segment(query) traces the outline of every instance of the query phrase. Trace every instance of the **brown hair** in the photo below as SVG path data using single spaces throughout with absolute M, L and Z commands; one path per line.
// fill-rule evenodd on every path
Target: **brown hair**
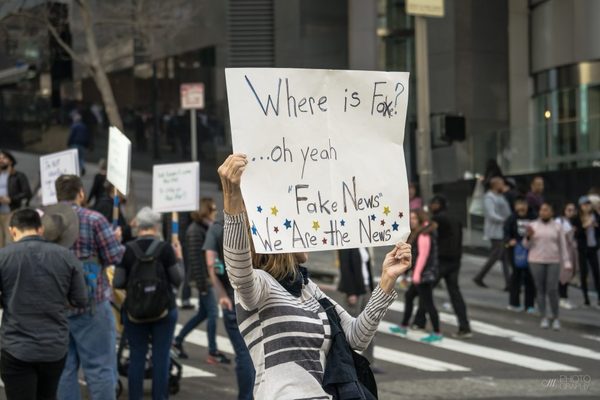
M 411 231 L 406 243 L 413 244 L 419 234 L 423 233 L 424 234 L 429 234 L 434 228 L 433 224 L 430 224 L 430 219 L 429 215 L 422 209 L 412 210 L 409 212 L 416 214 L 419 221 L 419 228 L 415 230 Z
M 211 198 L 205 197 L 200 199 L 198 211 L 191 212 L 191 219 L 195 222 L 201 222 L 205 219 L 208 218 L 213 211 L 216 207 L 215 201 Z
M 83 187 L 82 181 L 78 176 L 74 175 L 60 175 L 55 182 L 56 195 L 58 201 L 74 201 L 79 193 Z
M 276 280 L 280 281 L 288 277 L 295 279 L 298 273 L 296 259 L 294 253 L 268 254 L 260 254 L 256 252 L 251 236 L 250 224 L 247 221 L 247 228 L 249 237 L 252 262 L 254 268 L 263 270 L 273 276 Z M 247 215 L 245 220 L 248 221 Z

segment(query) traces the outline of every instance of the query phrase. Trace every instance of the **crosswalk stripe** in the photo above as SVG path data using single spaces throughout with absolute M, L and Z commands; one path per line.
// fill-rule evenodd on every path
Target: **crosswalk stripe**
M 587 358 L 595 360 L 600 360 L 600 352 L 595 351 L 584 347 L 553 341 L 527 334 L 517 331 L 500 327 L 495 325 L 474 320 L 470 320 L 471 329 L 475 332 L 490 336 L 494 336 L 509 339 L 514 342 L 555 352 L 566 354 L 583 358 Z M 448 313 L 439 312 L 440 319 L 442 322 L 456 326 L 457 325 L 456 316 Z M 404 303 L 397 301 L 392 304 L 390 309 L 404 313 Z
M 379 346 L 375 346 L 374 351 L 375 358 L 384 361 L 399 365 L 405 366 L 426 371 L 470 371 L 469 368 L 459 365 L 436 360 Z M 198 346 L 208 347 L 208 342 L 205 331 L 196 329 L 194 330 L 186 337 L 185 341 Z M 234 355 L 234 351 L 228 338 L 217 334 L 217 345 L 220 351 Z M 178 325 L 177 329 L 181 329 L 181 325 Z
M 589 335 L 585 334 L 586 335 L 582 335 L 583 338 L 591 340 L 598 341 L 600 342 L 600 336 Z
M 216 377 L 216 374 L 188 365 L 184 363 L 182 363 L 183 368 L 182 369 L 182 378 L 191 378 L 200 377 L 204 378 L 211 377 Z
M 563 364 L 534 357 L 527 356 L 515 353 L 460 341 L 446 338 L 441 341 L 432 343 L 431 345 L 444 349 L 486 359 L 500 362 L 538 371 L 579 371 L 578 368 Z M 395 325 L 383 320 L 378 327 L 378 331 L 390 335 L 397 336 L 389 330 Z M 418 333 L 409 330 L 406 339 L 415 342 L 420 342 L 423 333 Z
M 386 361 L 387 362 L 421 370 L 434 372 L 447 371 L 470 371 L 470 368 L 429 358 L 395 350 L 375 345 L 374 350 L 374 357 L 378 360 Z

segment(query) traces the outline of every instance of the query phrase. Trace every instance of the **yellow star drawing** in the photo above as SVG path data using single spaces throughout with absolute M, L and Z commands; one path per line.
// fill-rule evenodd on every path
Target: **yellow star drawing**
M 271 211 L 272 215 L 277 216 L 279 210 L 278 210 L 276 206 L 273 206 L 271 209 Z
M 384 206 L 384 210 L 383 212 L 387 217 L 391 212 L 389 206 Z
M 321 227 L 320 226 L 318 221 L 313 221 L 313 226 L 311 227 L 315 230 L 317 230 Z

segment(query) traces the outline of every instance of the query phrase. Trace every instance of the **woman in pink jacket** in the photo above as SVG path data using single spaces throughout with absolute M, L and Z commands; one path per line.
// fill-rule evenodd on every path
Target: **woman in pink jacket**
M 550 328 L 550 321 L 546 313 L 546 298 L 548 298 L 551 311 L 552 327 L 555 331 L 560 329 L 559 314 L 559 302 L 558 285 L 560 274 L 560 268 L 561 262 L 567 270 L 572 268 L 566 243 L 566 238 L 561 226 L 553 220 L 553 207 L 545 201 L 540 208 L 538 219 L 529 225 L 527 232 L 526 245 L 529 249 L 528 260 L 536 287 L 538 307 L 542 318 L 540 326 L 545 329 Z
M 411 234 L 407 241 L 412 247 L 413 266 L 412 271 L 412 283 L 405 295 L 405 306 L 403 320 L 400 326 L 394 326 L 389 329 L 393 332 L 405 336 L 413 310 L 414 297 L 419 296 L 419 309 L 424 310 L 429 315 L 433 330 L 431 334 L 422 338 L 421 341 L 428 343 L 439 342 L 443 337 L 440 330 L 439 315 L 434 303 L 433 292 L 433 286 L 438 274 L 437 253 L 437 240 L 436 225 L 430 222 L 427 214 L 421 210 L 411 210 L 410 215 Z

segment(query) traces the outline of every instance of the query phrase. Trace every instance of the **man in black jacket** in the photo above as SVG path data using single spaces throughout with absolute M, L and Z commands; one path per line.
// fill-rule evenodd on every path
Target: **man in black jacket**
M 467 314 L 466 305 L 459 287 L 459 274 L 461 265 L 462 249 L 462 224 L 447 213 L 447 203 L 446 198 L 440 195 L 436 195 L 431 200 L 429 206 L 432 213 L 432 220 L 437 224 L 438 244 L 438 257 L 439 273 L 436 284 L 443 278 L 445 282 L 449 297 L 458 321 L 458 331 L 452 336 L 456 338 L 465 339 L 472 337 L 470 326 Z M 425 327 L 425 310 L 419 309 L 415 317 L 414 324 L 421 327 Z
M 0 249 L 12 241 L 9 232 L 8 226 L 11 212 L 19 208 L 28 204 L 32 196 L 30 186 L 26 175 L 20 172 L 15 170 L 16 160 L 12 154 L 5 150 L 0 150 Z
M 357 317 L 367 305 L 374 287 L 371 266 L 371 256 L 366 248 L 360 248 L 356 249 L 346 249 L 338 251 L 340 270 L 340 279 L 338 287 L 338 291 L 346 294 L 346 309 L 352 316 Z M 371 364 L 375 363 L 373 354 L 374 346 L 373 340 L 363 354 Z M 372 365 L 373 373 L 382 372 Z
M 88 299 L 81 263 L 67 248 L 48 242 L 42 237 L 43 229 L 39 214 L 33 209 L 24 209 L 16 212 L 11 216 L 10 229 L 14 242 L 0 251 L 0 289 L 3 308 L 1 339 L 0 372 L 8 399 L 49 399 L 56 398 L 57 387 L 65 362 L 69 341 L 69 330 L 66 312 L 68 304 L 77 307 L 84 307 Z

